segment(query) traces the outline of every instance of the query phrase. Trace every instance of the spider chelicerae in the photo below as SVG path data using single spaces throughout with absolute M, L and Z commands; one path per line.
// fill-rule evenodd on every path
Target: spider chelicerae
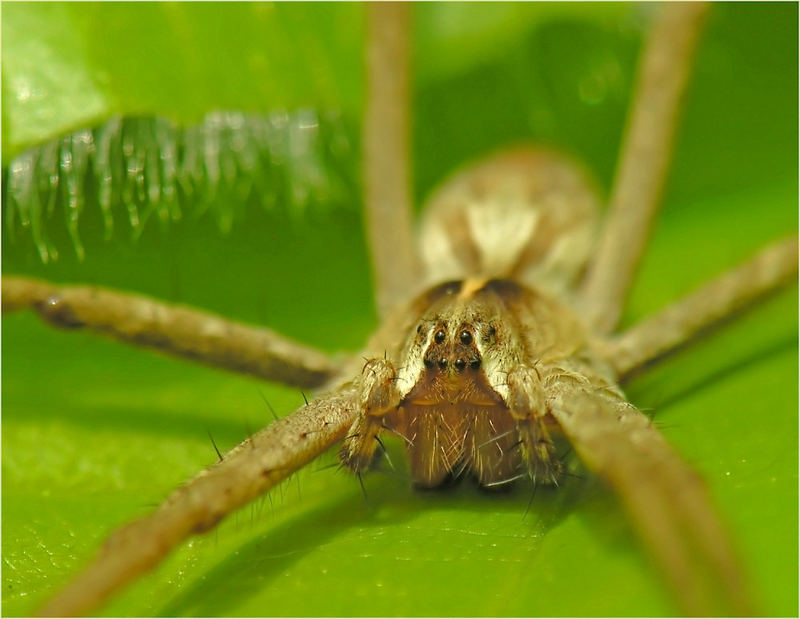
M 540 491 L 535 500 L 535 505 L 539 505 L 541 509 L 541 507 L 548 504 L 548 501 L 553 501 L 558 499 L 548 499 L 547 493 Z M 494 505 L 501 504 L 505 499 L 505 501 L 509 500 L 501 497 L 490 497 L 478 499 L 481 504 L 487 500 L 491 500 L 495 501 Z M 380 500 L 385 494 L 378 490 L 373 490 L 372 486 L 376 484 L 369 484 L 370 488 L 370 494 L 379 493 L 376 497 L 371 500 L 375 501 Z M 308 496 L 312 491 L 313 493 L 313 482 L 309 482 L 308 487 L 309 485 L 312 490 L 309 490 L 307 487 L 304 491 L 305 499 L 306 502 L 310 500 Z M 521 501 L 521 505 L 523 509 L 527 503 L 529 495 L 525 494 Z M 281 407 L 281 403 L 275 401 L 272 395 L 270 393 L 270 400 L 276 407 Z M 102 394 L 102 390 L 96 384 L 93 389 L 95 394 Z M 134 497 L 133 500 L 135 505 L 140 506 L 142 502 L 139 497 Z M 309 322 L 308 326 L 307 331 L 314 328 L 311 323 L 311 321 L 307 321 Z M 156 454 L 151 451 L 149 457 L 155 458 Z M 318 303 L 319 299 L 314 299 L 313 302 Z M 337 252 L 330 251 L 327 253 L 332 254 Z M 302 523 L 300 523 L 296 526 L 302 527 Z M 311 304 L 313 300 L 309 300 L 308 303 Z M 220 440 L 218 434 L 216 439 Z M 697 280 L 702 281 L 703 277 Z M 336 513 L 335 509 L 332 513 L 335 514 Z M 186 477 L 185 474 L 180 477 Z M 222 604 L 222 602 L 218 602 L 218 604 Z M 263 414 L 263 409 L 260 413 Z M 133 396 L 136 397 L 142 397 L 140 396 Z M 668 419 L 666 423 L 669 423 Z M 303 486 L 306 486 L 305 482 Z M 391 489 L 394 486 L 390 486 Z M 373 547 L 373 553 L 374 551 L 374 545 Z M 214 608 L 212 605 L 210 608 Z M 442 500 L 447 500 L 446 498 Z M 55 352 L 52 354 L 56 354 Z M 152 450 L 152 444 L 151 447 Z M 358 522 L 358 520 L 355 521 Z

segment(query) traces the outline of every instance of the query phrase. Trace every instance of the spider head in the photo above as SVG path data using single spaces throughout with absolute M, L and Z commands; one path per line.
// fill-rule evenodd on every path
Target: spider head
M 445 376 L 451 380 L 456 381 L 466 372 L 475 372 L 481 368 L 482 358 L 475 341 L 475 326 L 467 323 L 452 325 L 448 328 L 448 323 L 441 321 L 433 324 L 428 346 L 423 355 L 423 361 L 426 371 L 440 374 Z
M 508 337 L 503 303 L 491 290 L 486 294 L 480 293 L 487 285 L 487 280 L 464 280 L 444 283 L 429 290 L 415 301 L 418 320 L 408 333 L 403 355 L 399 358 L 398 387 L 401 396 L 425 394 L 424 401 L 495 401 L 492 394 L 477 396 L 475 394 L 492 391 L 487 385 L 500 380 L 495 377 L 487 382 L 486 370 L 497 365 L 498 343 Z

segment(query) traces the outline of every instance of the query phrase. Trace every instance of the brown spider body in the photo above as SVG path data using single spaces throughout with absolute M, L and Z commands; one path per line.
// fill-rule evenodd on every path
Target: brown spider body
M 554 425 L 548 407 L 549 376 L 562 370 L 573 356 L 592 356 L 585 326 L 569 303 L 593 242 L 598 202 L 584 173 L 564 157 L 546 149 L 519 147 L 492 156 L 454 175 L 432 198 L 428 205 L 419 240 L 429 283 L 456 276 L 459 280 L 436 284 L 400 310 L 408 317 L 401 328 L 392 319 L 369 346 L 366 353 L 374 358 L 363 370 L 371 375 L 364 383 L 364 413 L 354 425 L 340 454 L 344 465 L 360 473 L 372 460 L 383 428 L 406 440 L 412 479 L 421 487 L 434 487 L 466 470 L 484 487 L 502 486 L 529 475 L 534 482 L 556 483 L 563 467 L 555 454 L 547 426 Z M 380 346 L 389 346 L 386 359 L 380 359 Z M 611 375 L 606 372 L 606 384 L 612 385 Z
M 405 439 L 412 477 L 417 485 L 428 487 L 438 485 L 450 475 L 465 469 L 474 474 L 482 485 L 493 485 L 509 481 L 521 465 L 515 424 L 508 407 L 482 366 L 487 349 L 508 334 L 498 334 L 494 323 L 503 319 L 497 298 L 489 298 L 482 288 L 468 293 L 470 281 L 456 285 L 445 284 L 425 295 L 431 303 L 415 332 L 406 338 L 406 352 L 402 364 L 418 375 L 410 391 L 404 394 L 397 407 L 376 420 Z M 422 356 L 423 370 L 419 370 L 419 352 Z
M 369 463 L 379 443 L 374 438 L 384 429 L 401 436 L 407 445 L 412 479 L 418 486 L 433 487 L 465 470 L 473 474 L 482 486 L 500 486 L 516 480 L 525 469 L 537 480 L 555 482 L 560 468 L 544 425 L 547 413 L 539 368 L 564 357 L 563 343 L 580 336 L 580 329 L 561 334 L 551 326 L 563 324 L 563 314 L 548 300 L 508 280 L 467 280 L 442 284 L 425 293 L 411 305 L 421 308 L 419 322 L 404 334 L 401 347 L 385 359 L 375 359 L 366 365 L 363 372 L 383 377 L 377 381 L 364 381 L 366 406 L 363 416 L 356 421 L 341 453 L 343 462 L 358 473 Z

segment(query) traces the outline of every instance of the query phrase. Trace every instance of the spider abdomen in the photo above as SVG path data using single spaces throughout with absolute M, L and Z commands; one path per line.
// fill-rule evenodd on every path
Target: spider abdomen
M 455 279 L 500 277 L 514 279 L 525 284 L 559 295 L 569 293 L 584 268 L 593 244 L 599 203 L 593 184 L 584 170 L 573 160 L 550 149 L 522 146 L 497 153 L 456 172 L 433 194 L 424 207 L 420 233 L 420 250 L 429 284 Z

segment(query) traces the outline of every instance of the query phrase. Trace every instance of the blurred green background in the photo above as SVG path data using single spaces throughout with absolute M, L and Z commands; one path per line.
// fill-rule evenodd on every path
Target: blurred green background
M 398 475 L 376 472 L 366 478 L 367 502 L 354 478 L 330 468 L 331 454 L 203 538 L 195 539 L 103 611 L 112 615 L 667 615 L 677 612 L 658 573 L 638 547 L 612 496 L 592 477 L 571 478 L 559 489 L 539 488 L 529 510 L 530 487 L 489 495 L 466 483 L 442 493 L 415 493 L 403 477 L 402 453 L 393 445 Z M 216 458 L 207 433 L 225 450 L 271 419 L 262 395 L 282 414 L 303 402 L 298 392 L 160 357 L 84 334 L 54 332 L 28 314 L 3 318 L 2 595 L 4 616 L 29 613 L 89 559 L 110 529 L 153 507 L 174 487 Z M 363 97 L 363 6 L 347 4 L 10 4 L 2 6 L 3 166 L 24 149 L 118 114 L 158 114 L 189 125 L 214 109 L 270 110 L 303 106 L 337 110 L 356 133 Z M 455 167 L 493 149 L 528 139 L 556 145 L 583 160 L 606 193 L 612 175 L 642 34 L 655 6 L 606 4 L 446 4 L 414 6 L 414 192 L 418 203 Z M 797 4 L 714 4 L 695 66 L 663 213 L 624 320 L 633 322 L 751 254 L 764 243 L 797 230 Z M 58 262 L 42 265 L 27 231 L 3 229 L 3 272 L 131 289 L 264 325 L 330 351 L 356 351 L 375 325 L 357 191 L 332 203 L 269 210 L 242 204 L 230 233 L 221 235 L 212 208 L 167 226 L 148 224 L 135 244 L 124 225 L 105 243 L 96 209 L 89 203 L 80 227 L 87 259 L 74 258 L 59 207 L 47 226 L 61 253 Z M 671 441 L 706 478 L 738 543 L 766 614 L 796 616 L 798 569 L 797 291 L 795 287 L 629 385 L 631 400 L 653 414 Z M 343 166 L 357 181 L 357 136 Z

